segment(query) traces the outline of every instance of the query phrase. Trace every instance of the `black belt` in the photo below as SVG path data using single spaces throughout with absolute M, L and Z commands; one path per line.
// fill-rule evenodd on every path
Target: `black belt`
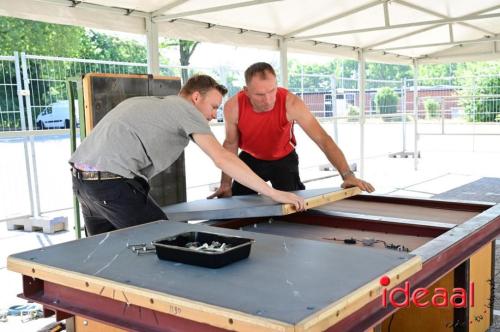
M 124 178 L 121 176 L 110 172 L 100 171 L 82 171 L 78 169 L 74 168 L 71 168 L 72 175 L 76 178 L 78 179 L 85 180 L 102 180 L 119 179 Z

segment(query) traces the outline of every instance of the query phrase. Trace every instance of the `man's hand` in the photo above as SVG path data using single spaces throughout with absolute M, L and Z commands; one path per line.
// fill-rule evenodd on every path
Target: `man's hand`
M 357 187 L 360 189 L 369 193 L 373 192 L 375 190 L 373 186 L 369 183 L 361 179 L 359 179 L 352 175 L 345 178 L 344 181 L 341 186 L 343 188 Z
M 281 203 L 289 203 L 294 205 L 297 211 L 304 211 L 305 209 L 305 203 L 304 198 L 301 197 L 293 193 L 289 192 L 281 191 L 273 189 L 273 190 L 272 194 L 268 196 L 273 199 L 275 201 Z
M 216 198 L 230 197 L 232 196 L 232 192 L 231 185 L 223 184 L 221 184 L 219 188 L 216 191 L 216 192 L 206 198 L 208 199 L 212 199 L 218 197 Z

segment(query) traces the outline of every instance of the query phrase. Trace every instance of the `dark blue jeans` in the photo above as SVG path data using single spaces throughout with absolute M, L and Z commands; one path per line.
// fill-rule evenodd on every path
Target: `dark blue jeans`
M 94 235 L 119 229 L 138 225 L 158 220 L 164 220 L 168 219 L 166 215 L 151 197 L 148 193 L 149 191 L 149 186 L 145 180 L 139 179 L 128 179 L 124 178 L 105 180 L 84 180 L 73 177 L 73 190 L 81 205 L 82 212 L 87 233 L 87 235 Z

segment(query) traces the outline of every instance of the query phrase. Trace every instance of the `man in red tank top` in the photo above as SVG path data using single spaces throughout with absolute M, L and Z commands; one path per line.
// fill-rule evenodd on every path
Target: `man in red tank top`
M 293 131 L 293 126 L 296 121 L 306 133 L 316 143 L 339 172 L 343 180 L 342 188 L 358 186 L 363 191 L 372 192 L 375 188 L 369 183 L 357 178 L 350 169 L 343 153 L 330 136 L 326 133 L 301 99 L 287 90 L 277 86 L 276 74 L 272 66 L 267 63 L 261 62 L 251 65 L 245 72 L 246 87 L 236 95 L 229 99 L 224 106 L 226 136 L 223 146 L 229 151 L 235 154 L 241 149 L 240 158 L 257 174 L 265 181 L 270 181 L 273 187 L 280 190 L 289 191 L 305 189 L 299 177 L 298 162 L 298 157 L 295 151 L 296 140 Z M 256 192 L 234 181 L 223 172 L 219 189 L 208 198 L 252 194 Z

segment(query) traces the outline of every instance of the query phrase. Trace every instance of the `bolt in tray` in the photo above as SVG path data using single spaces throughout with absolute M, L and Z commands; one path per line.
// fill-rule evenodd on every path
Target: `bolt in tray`
M 156 252 L 159 259 L 175 261 L 182 263 L 212 268 L 218 268 L 246 258 L 249 256 L 253 239 L 205 232 L 200 232 L 195 231 L 177 234 L 177 235 L 153 241 L 152 243 L 156 248 Z

